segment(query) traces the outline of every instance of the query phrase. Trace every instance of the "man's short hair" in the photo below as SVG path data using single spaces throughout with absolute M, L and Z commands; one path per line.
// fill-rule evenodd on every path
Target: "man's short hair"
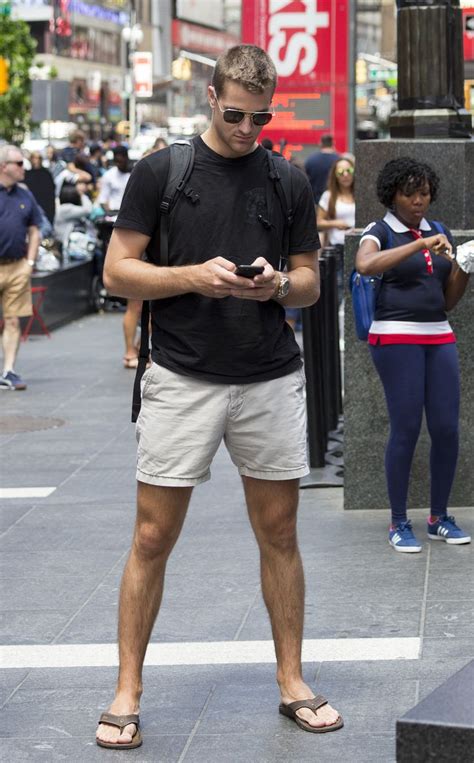
M 69 141 L 72 145 L 76 143 L 80 140 L 85 141 L 85 137 L 86 137 L 84 132 L 80 130 L 74 130 L 69 133 Z
M 22 150 L 18 147 L 12 144 L 6 144 L 1 146 L 0 147 L 0 164 L 4 164 L 4 163 L 8 162 L 10 156 L 12 152 L 18 152 L 22 155 Z
M 114 158 L 121 156 L 128 158 L 128 149 L 124 146 L 118 146 L 113 149 L 113 152 Z
M 238 45 L 229 49 L 217 59 L 212 78 L 212 84 L 217 95 L 221 94 L 227 81 L 235 82 L 241 85 L 247 90 L 254 93 L 262 93 L 269 88 L 273 94 L 277 83 L 277 73 L 274 63 L 264 50 L 254 45 Z
M 330 134 L 326 134 L 321 137 L 320 146 L 323 148 L 328 148 L 333 147 L 334 142 L 333 141 L 333 136 Z

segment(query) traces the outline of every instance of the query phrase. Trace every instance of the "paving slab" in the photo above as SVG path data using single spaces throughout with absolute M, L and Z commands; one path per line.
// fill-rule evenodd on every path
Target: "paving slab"
M 412 522 L 423 543 L 423 553 L 409 557 L 394 553 L 387 543 L 387 516 L 378 511 L 343 512 L 341 488 L 301 490 L 299 534 L 306 575 L 305 637 L 330 639 L 416 637 L 421 641 L 419 659 L 321 662 L 304 663 L 304 678 L 339 708 L 346 722 L 343 731 L 323 735 L 307 734 L 279 714 L 274 664 L 146 666 L 142 713 L 144 746 L 126 754 L 129 760 L 171 763 L 267 763 L 312 762 L 388 763 L 395 760 L 395 721 L 474 656 L 472 610 L 473 546 L 451 547 L 425 539 L 426 510 L 411 511 Z M 2 395 L 2 416 L 62 418 L 60 428 L 0 435 L 0 446 L 5 454 L 0 471 L 0 487 L 52 486 L 57 489 L 48 497 L 3 499 L 0 508 L 0 645 L 63 645 L 116 643 L 117 596 L 134 526 L 136 441 L 129 415 L 133 375 L 122 368 L 121 315 L 90 316 L 55 332 L 51 340 L 33 339 L 21 347 L 19 369 L 30 384 L 27 392 Z M 212 470 L 212 480 L 195 489 L 183 531 L 169 562 L 163 607 L 152 634 L 153 643 L 271 640 L 271 631 L 259 587 L 259 553 L 248 521 L 241 484 L 225 448 L 219 448 Z M 7 761 L 75 761 L 116 760 L 115 752 L 98 749 L 93 740 L 97 716 L 109 704 L 116 678 L 115 667 L 8 669 L 0 664 L 0 746 Z M 473 512 L 468 507 L 455 511 L 459 524 L 473 533 Z

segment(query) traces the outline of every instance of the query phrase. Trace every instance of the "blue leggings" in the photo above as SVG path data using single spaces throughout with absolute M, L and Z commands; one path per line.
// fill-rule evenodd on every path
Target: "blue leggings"
M 457 464 L 459 429 L 459 370 L 457 349 L 455 343 L 440 345 L 378 345 L 370 347 L 373 361 L 383 384 L 390 421 L 390 434 L 385 453 L 385 466 L 389 498 L 392 512 L 392 524 L 406 521 L 408 484 L 413 456 L 420 431 L 424 408 L 431 441 L 430 465 L 431 479 L 431 514 L 435 516 L 445 515 Z

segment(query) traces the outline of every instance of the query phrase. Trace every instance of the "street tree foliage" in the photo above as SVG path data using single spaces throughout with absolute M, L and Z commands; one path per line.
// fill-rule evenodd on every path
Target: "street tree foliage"
M 0 138 L 10 143 L 19 143 L 23 142 L 25 131 L 31 127 L 31 83 L 29 75 L 29 70 L 33 62 L 37 42 L 32 38 L 28 24 L 20 20 L 13 20 L 8 17 L 0 16 L 0 56 L 7 60 L 9 64 L 9 82 L 7 92 L 0 96 Z

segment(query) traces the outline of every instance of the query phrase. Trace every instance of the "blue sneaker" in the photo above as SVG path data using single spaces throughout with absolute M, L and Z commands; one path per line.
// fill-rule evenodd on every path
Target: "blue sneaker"
M 23 390 L 27 389 L 26 383 L 22 380 L 20 376 L 13 371 L 9 371 L 0 376 L 0 389 L 11 390 Z
M 455 524 L 455 517 L 446 515 L 439 518 L 436 522 L 432 523 L 428 522 L 427 527 L 427 531 L 428 537 L 432 540 L 441 540 L 449 544 L 457 545 L 471 543 L 471 537 Z
M 392 529 L 389 530 L 389 542 L 396 551 L 404 553 L 416 553 L 421 552 L 422 547 L 413 533 L 410 520 L 400 523 Z

